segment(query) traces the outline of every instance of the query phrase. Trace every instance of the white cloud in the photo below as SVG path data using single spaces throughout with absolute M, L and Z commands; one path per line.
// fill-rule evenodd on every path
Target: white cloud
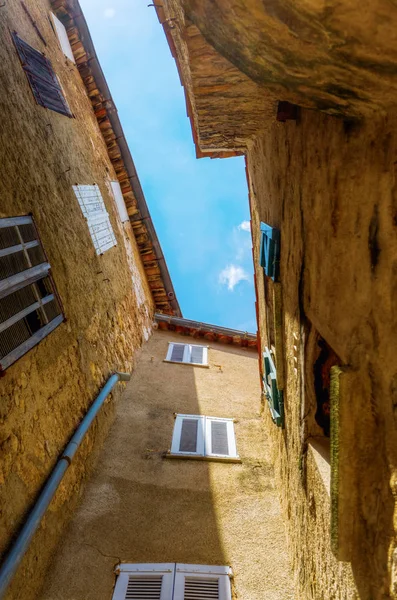
M 233 291 L 235 286 L 241 281 L 245 280 L 249 282 L 249 276 L 247 272 L 240 266 L 231 264 L 224 268 L 219 275 L 219 282 L 224 285 L 226 285 L 230 291 Z
M 116 12 L 114 8 L 106 8 L 103 13 L 104 17 L 107 18 L 112 18 L 114 17 Z
M 251 231 L 250 222 L 248 221 L 243 221 L 239 226 L 238 224 L 238 229 L 244 231 L 249 232 Z

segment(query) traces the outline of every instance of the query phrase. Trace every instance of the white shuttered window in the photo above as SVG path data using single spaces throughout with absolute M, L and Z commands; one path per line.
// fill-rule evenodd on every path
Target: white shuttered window
M 167 563 L 169 564 L 120 564 L 117 570 L 119 572 L 112 600 L 231 600 L 231 593 L 230 578 L 232 573 L 230 567 Z
M 60 20 L 56 16 L 55 14 L 51 13 L 51 16 L 57 36 L 62 50 L 66 57 L 75 63 L 73 52 L 69 41 L 68 36 L 66 29 Z
M 187 344 L 175 343 L 170 342 L 165 361 L 170 362 L 188 364 L 204 366 L 208 366 L 208 346 Z
M 100 191 L 98 185 L 74 185 L 73 189 L 83 214 L 87 221 L 88 228 L 97 254 L 102 254 L 109 249 L 117 244 L 116 240 L 104 202 Z
M 176 416 L 173 435 L 170 456 L 201 457 L 215 458 L 219 460 L 239 460 L 236 447 L 233 419 L 222 418 L 194 415 L 177 414 Z

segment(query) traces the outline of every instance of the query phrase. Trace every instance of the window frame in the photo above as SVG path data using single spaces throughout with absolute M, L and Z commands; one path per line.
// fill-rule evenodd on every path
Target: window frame
M 210 416 L 181 414 L 177 413 L 175 417 L 171 446 L 170 450 L 167 454 L 167 457 L 176 458 L 186 458 L 221 461 L 232 462 L 242 462 L 237 452 L 237 448 L 234 425 L 234 419 L 230 418 L 214 417 Z M 226 422 L 228 446 L 229 454 L 218 454 L 212 452 L 211 431 L 211 422 Z M 183 421 L 185 419 L 198 420 L 198 425 L 196 445 L 196 451 L 192 452 L 180 450 L 181 436 Z
M 0 250 L 0 258 L 19 252 L 23 252 L 27 264 L 31 263 L 28 250 L 35 247 L 40 247 L 44 257 L 45 261 L 34 266 L 29 267 L 0 281 L 0 299 L 5 298 L 18 291 L 31 286 L 36 301 L 20 310 L 0 323 L 0 334 L 21 321 L 35 311 L 39 312 L 45 323 L 24 341 L 16 346 L 6 355 L 0 359 L 0 372 L 4 371 L 33 348 L 63 322 L 64 318 L 63 308 L 50 272 L 51 267 L 40 239 L 37 227 L 31 215 L 15 217 L 0 218 L 0 229 L 15 227 L 20 244 L 7 247 Z M 28 224 L 34 227 L 35 239 L 28 242 L 24 241 L 18 226 Z M 51 290 L 46 296 L 42 297 L 36 285 L 39 281 L 48 278 Z M 50 321 L 44 307 L 54 300 L 60 313 Z
M 209 367 L 208 360 L 208 351 L 209 347 L 204 345 L 194 344 L 189 344 L 181 342 L 169 342 L 168 344 L 167 355 L 163 362 L 167 362 L 175 364 L 182 364 L 207 368 Z M 191 362 L 190 359 L 192 353 L 191 348 L 194 347 L 198 347 L 203 349 L 203 362 L 201 363 Z M 184 346 L 183 360 L 181 361 L 172 360 L 171 358 L 174 346 Z
M 15 30 L 11 35 L 20 61 L 27 78 L 30 87 L 37 104 L 43 107 L 73 119 L 73 116 L 58 77 L 53 67 L 51 62 L 45 55 L 35 48 L 31 46 L 20 37 Z M 41 71 L 37 68 L 37 64 L 33 66 L 33 61 L 28 59 L 28 54 L 34 55 L 36 62 L 41 63 Z M 50 97 L 51 93 L 56 99 Z

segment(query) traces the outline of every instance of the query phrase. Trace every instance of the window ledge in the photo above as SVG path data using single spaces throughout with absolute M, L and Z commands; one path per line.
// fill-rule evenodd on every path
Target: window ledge
M 187 460 L 196 460 L 210 462 L 217 462 L 238 463 L 238 464 L 242 463 L 241 458 L 238 456 L 233 457 L 209 456 L 194 455 L 190 454 L 184 454 L 167 452 L 164 454 L 164 458 L 178 459 Z
M 207 364 L 193 363 L 189 362 L 175 361 L 164 359 L 163 362 L 181 365 L 189 366 L 193 366 L 203 368 L 209 368 L 209 365 Z
M 312 456 L 318 472 L 322 480 L 328 496 L 330 497 L 331 468 L 330 461 L 330 444 L 328 438 L 310 438 L 308 441 L 308 450 Z

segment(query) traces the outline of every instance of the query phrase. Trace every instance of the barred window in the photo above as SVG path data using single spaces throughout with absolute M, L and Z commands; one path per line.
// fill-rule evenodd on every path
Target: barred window
M 60 324 L 64 319 L 50 272 L 50 266 L 41 243 L 32 216 L 17 217 L 0 219 L 0 371 L 3 371 L 37 344 Z

